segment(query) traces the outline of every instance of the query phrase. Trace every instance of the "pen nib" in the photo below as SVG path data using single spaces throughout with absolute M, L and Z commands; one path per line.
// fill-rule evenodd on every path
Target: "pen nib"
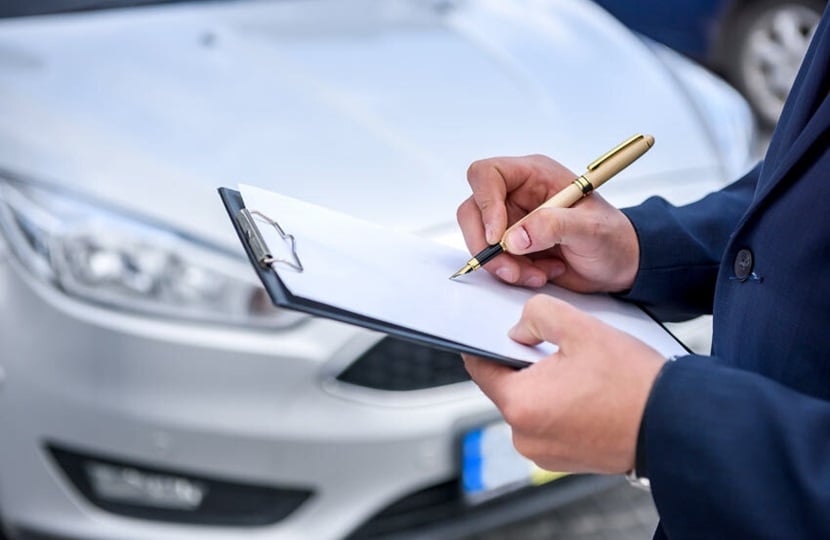
M 453 280 L 454 279 L 460 276 L 465 275 L 469 273 L 475 269 L 475 267 L 468 263 L 465 266 L 453 274 L 449 279 Z

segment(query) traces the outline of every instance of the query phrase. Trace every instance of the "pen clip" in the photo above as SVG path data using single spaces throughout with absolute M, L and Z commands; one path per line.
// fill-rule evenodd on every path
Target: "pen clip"
M 237 215 L 237 222 L 244 233 L 254 257 L 261 266 L 273 268 L 274 264 L 281 263 L 299 272 L 303 272 L 304 268 L 297 254 L 295 236 L 287 234 L 277 222 L 259 211 L 250 211 L 243 207 Z M 273 256 L 270 251 L 255 222 L 255 216 L 275 229 L 283 241 L 287 242 L 290 248 L 290 253 L 293 260 L 284 259 Z
M 587 171 L 594 171 L 605 162 L 626 148 L 639 141 L 645 138 L 645 136 L 641 134 L 636 134 L 618 145 L 595 160 L 587 166 Z

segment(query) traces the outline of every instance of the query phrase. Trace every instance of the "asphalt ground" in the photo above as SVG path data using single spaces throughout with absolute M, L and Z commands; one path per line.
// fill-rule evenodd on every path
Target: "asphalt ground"
M 535 518 L 470 537 L 466 540 L 638 540 L 651 539 L 659 518 L 649 491 L 632 487 L 626 483 L 620 483 L 605 491 L 568 504 Z

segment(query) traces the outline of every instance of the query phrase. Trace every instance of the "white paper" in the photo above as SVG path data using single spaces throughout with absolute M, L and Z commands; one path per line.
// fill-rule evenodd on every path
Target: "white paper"
M 557 297 L 646 342 L 667 357 L 685 352 L 681 345 L 663 328 L 637 307 L 605 295 L 587 295 L 574 293 L 550 284 L 541 289 L 533 290 L 507 285 L 480 270 L 455 280 L 447 279 L 470 258 L 469 253 L 449 247 L 419 236 L 386 228 L 325 208 L 251 186 L 239 185 L 246 209 L 258 211 L 278 222 L 285 232 L 295 236 L 297 253 L 304 267 L 303 273 L 278 264 L 275 268 L 281 280 L 293 295 L 394 324 L 516 360 L 534 362 L 556 351 L 556 345 L 545 343 L 533 348 L 521 345 L 507 337 L 507 332 L 519 319 L 525 303 L 531 296 L 541 293 Z M 272 227 L 258 222 L 259 229 L 272 253 L 284 257 L 288 256 L 288 246 Z

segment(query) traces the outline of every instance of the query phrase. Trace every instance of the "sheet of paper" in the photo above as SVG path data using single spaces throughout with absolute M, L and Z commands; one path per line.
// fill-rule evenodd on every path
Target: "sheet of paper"
M 469 254 L 416 235 L 383 227 L 325 208 L 251 186 L 239 185 L 246 208 L 258 211 L 277 221 L 285 231 L 296 237 L 296 251 L 304 267 L 303 273 L 278 264 L 275 271 L 293 295 L 322 303 L 518 360 L 533 362 L 556 351 L 556 345 L 547 343 L 534 347 L 523 346 L 507 337 L 507 331 L 519 320 L 524 304 L 534 294 L 548 294 L 564 300 L 610 324 L 645 341 L 666 356 L 685 353 L 683 347 L 664 329 L 638 308 L 605 295 L 582 295 L 549 285 L 540 290 L 531 290 L 504 284 L 481 270 L 455 280 L 447 279 L 469 259 Z M 272 253 L 284 257 L 288 255 L 288 245 L 272 227 L 259 222 L 259 228 Z

